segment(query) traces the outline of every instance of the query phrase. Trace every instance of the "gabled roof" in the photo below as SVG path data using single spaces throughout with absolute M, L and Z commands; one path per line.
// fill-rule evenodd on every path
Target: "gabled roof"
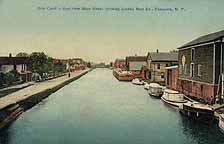
M 133 61 L 138 61 L 138 62 L 142 61 L 146 61 L 147 59 L 147 57 L 145 56 L 127 56 L 126 59 L 126 61 L 130 61 L 128 62 Z
M 202 36 L 184 45 L 178 48 L 179 49 L 184 48 L 195 45 L 200 44 L 206 43 L 209 42 L 215 41 L 223 37 L 224 37 L 224 30 L 220 31 L 213 33 Z
M 149 58 L 153 61 L 178 61 L 178 53 L 163 52 L 157 52 L 159 53 L 155 52 L 152 52 L 148 54 L 148 58 L 151 57 Z
M 0 65 L 15 65 L 24 64 L 28 64 L 29 61 L 29 57 L 0 57 Z

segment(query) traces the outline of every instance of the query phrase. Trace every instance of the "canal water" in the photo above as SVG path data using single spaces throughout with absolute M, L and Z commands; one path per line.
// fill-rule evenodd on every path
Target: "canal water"
M 209 126 L 195 122 L 183 116 L 176 110 L 164 104 L 161 100 L 150 97 L 142 86 L 137 86 L 127 82 L 120 82 L 113 77 L 111 69 L 96 69 L 91 72 L 54 93 L 48 98 L 22 115 L 8 128 L 0 133 L 0 141 L 1 144 L 49 144 L 82 144 L 224 144 L 224 135 L 219 130 L 216 124 Z

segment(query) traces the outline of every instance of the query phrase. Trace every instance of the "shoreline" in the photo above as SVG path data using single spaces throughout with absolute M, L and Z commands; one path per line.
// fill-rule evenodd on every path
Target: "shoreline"
M 69 79 L 67 75 L 61 78 L 51 80 L 47 81 L 43 84 L 40 83 L 18 91 L 14 93 L 10 94 L 3 98 L 0 98 L 0 115 L 1 113 L 0 122 L 0 130 L 4 129 L 5 128 L 11 124 L 17 118 L 24 112 L 25 112 L 52 94 L 70 83 L 80 78 L 88 73 L 94 69 L 89 69 L 73 74 L 72 75 Z M 18 97 L 13 97 L 13 96 L 17 96 Z

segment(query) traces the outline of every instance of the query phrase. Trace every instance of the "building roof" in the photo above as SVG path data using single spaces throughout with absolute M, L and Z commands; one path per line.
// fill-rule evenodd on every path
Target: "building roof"
M 0 57 L 0 65 L 15 65 L 24 64 L 28 64 L 29 62 L 29 57 Z
M 152 52 L 147 55 L 150 56 L 152 61 L 178 61 L 178 53 L 163 52 L 157 52 L 159 53 L 155 52 Z
M 145 56 L 127 56 L 126 59 L 126 61 L 130 61 L 128 62 L 133 61 L 138 61 L 139 62 L 148 60 L 147 59 L 147 57 Z
M 220 31 L 213 33 L 208 34 L 200 37 L 180 47 L 177 49 L 180 49 L 195 45 L 200 44 L 206 43 L 210 42 L 215 41 L 223 37 L 224 37 L 224 30 Z

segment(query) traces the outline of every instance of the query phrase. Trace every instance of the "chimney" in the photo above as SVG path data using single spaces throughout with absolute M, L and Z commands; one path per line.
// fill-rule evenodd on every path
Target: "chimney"
M 159 52 L 158 48 L 156 52 L 159 53 Z
M 9 57 L 12 57 L 12 55 L 13 54 L 9 53 Z

